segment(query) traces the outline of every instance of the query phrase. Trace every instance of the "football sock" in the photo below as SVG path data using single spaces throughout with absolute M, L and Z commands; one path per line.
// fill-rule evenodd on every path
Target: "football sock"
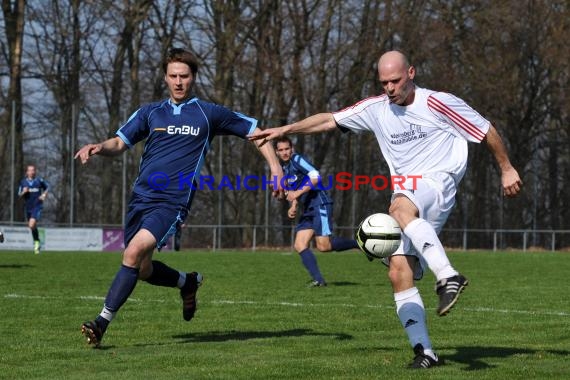
M 108 326 L 112 320 L 116 313 L 117 312 L 112 312 L 112 311 L 105 307 L 103 307 L 103 309 L 100 314 L 95 319 L 96 322 L 103 332 L 105 332 Z
M 399 318 L 408 336 L 411 346 L 415 347 L 418 343 L 422 345 L 424 349 L 424 354 L 428 355 L 437 360 L 432 348 L 427 329 L 426 321 L 425 310 L 418 288 L 414 287 L 401 292 L 394 293 L 394 299 L 396 303 L 396 310 Z
M 316 258 L 313 253 L 309 248 L 307 248 L 299 253 L 303 264 L 312 278 L 317 281 L 324 282 L 324 280 L 320 272 L 317 262 Z
M 179 277 L 177 283 L 177 287 L 181 289 L 185 285 L 186 281 L 186 273 L 184 272 L 179 272 Z
M 452 266 L 439 239 L 435 230 L 426 220 L 419 218 L 409 223 L 404 230 L 404 234 L 410 238 L 416 250 L 420 253 L 427 264 L 436 277 L 438 281 L 447 278 L 457 275 L 458 273 Z
M 344 251 L 346 250 L 358 248 L 358 245 L 354 239 L 350 239 L 339 237 L 331 237 L 330 242 L 331 240 L 331 244 L 332 250 L 337 251 Z
M 39 233 L 37 228 L 35 227 L 31 229 L 32 236 L 34 241 L 38 241 L 40 240 L 39 237 Z
M 138 279 L 139 269 L 122 265 L 116 275 L 106 296 L 103 310 L 96 320 L 104 330 L 115 314 L 126 301 L 134 289 Z M 105 326 L 105 321 L 101 321 L 101 318 L 107 321 Z
M 147 282 L 152 285 L 158 286 L 171 287 L 177 287 L 180 273 L 176 270 L 159 261 L 154 261 L 153 259 L 152 263 L 153 271 L 149 278 L 145 280 Z

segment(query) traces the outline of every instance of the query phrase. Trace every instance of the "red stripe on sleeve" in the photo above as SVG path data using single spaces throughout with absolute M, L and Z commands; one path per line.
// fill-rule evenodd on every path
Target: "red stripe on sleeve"
M 454 123 L 465 131 L 470 135 L 479 141 L 483 140 L 485 136 L 483 132 L 455 111 L 450 108 L 438 99 L 437 99 L 432 96 L 428 97 L 428 106 L 433 109 L 450 118 Z

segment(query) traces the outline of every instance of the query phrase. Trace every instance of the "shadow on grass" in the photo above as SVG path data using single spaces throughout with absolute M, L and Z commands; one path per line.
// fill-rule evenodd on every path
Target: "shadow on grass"
M 96 347 L 94 346 L 90 347 L 94 350 L 100 351 L 104 351 L 108 350 L 113 349 L 117 346 L 113 345 L 101 345 Z
M 0 269 L 17 269 L 30 268 L 34 267 L 33 265 L 25 264 L 0 264 Z
M 359 283 L 346 281 L 335 281 L 333 282 L 328 282 L 328 285 L 331 286 L 340 286 L 338 287 L 345 286 L 355 286 L 360 285 Z
M 351 335 L 340 333 L 324 333 L 316 332 L 310 329 L 290 329 L 292 330 L 274 331 L 214 331 L 202 333 L 186 334 L 173 336 L 173 338 L 182 340 L 181 343 L 206 342 L 243 341 L 253 339 L 276 338 L 296 337 L 307 336 L 329 336 L 339 340 L 349 340 L 354 337 Z
M 570 356 L 570 351 L 564 350 L 539 350 L 522 348 L 504 347 L 487 347 L 475 346 L 473 347 L 448 347 L 447 349 L 456 350 L 455 354 L 449 355 L 442 355 L 442 358 L 446 361 L 451 361 L 466 365 L 462 370 L 469 371 L 488 369 L 497 367 L 497 365 L 487 363 L 484 359 L 501 358 L 505 358 L 516 355 L 533 355 L 541 352 L 564 356 Z

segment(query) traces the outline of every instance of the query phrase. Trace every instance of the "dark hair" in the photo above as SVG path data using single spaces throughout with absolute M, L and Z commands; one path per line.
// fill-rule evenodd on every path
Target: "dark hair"
M 179 48 L 171 48 L 165 57 L 162 65 L 164 73 L 167 74 L 167 68 L 169 63 L 175 62 L 179 62 L 187 64 L 190 68 L 193 76 L 196 76 L 198 69 L 198 62 L 194 54 L 186 50 Z
M 293 147 L 293 144 L 291 139 L 287 136 L 283 136 L 274 140 L 274 148 L 276 149 L 278 144 L 281 143 L 285 143 L 285 142 L 289 143 L 289 146 L 292 147 Z

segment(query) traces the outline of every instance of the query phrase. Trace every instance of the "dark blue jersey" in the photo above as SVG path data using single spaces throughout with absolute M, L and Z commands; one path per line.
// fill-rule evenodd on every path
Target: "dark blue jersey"
M 310 175 L 317 174 L 318 170 L 312 165 L 300 154 L 294 153 L 291 158 L 283 167 L 284 175 L 287 180 L 287 189 L 298 190 L 300 187 L 311 186 Z M 332 204 L 333 202 L 326 190 L 320 190 L 325 186 L 320 182 L 316 185 L 314 185 L 312 189 L 299 197 L 298 200 L 303 206 L 305 214 L 311 210 L 318 209 L 319 206 L 327 204 Z
M 223 107 L 194 98 L 178 105 L 168 100 L 145 105 L 135 112 L 123 126 L 117 131 L 117 135 L 130 147 L 146 138 L 139 169 L 139 174 L 134 184 L 133 192 L 150 201 L 164 201 L 189 208 L 195 187 L 193 183 L 199 176 L 207 152 L 215 135 L 234 135 L 244 138 L 255 130 L 258 121 Z
M 25 208 L 30 210 L 34 208 L 38 205 L 42 204 L 42 202 L 39 198 L 43 192 L 48 191 L 49 185 L 44 179 L 40 177 L 36 177 L 32 179 L 26 178 L 21 179 L 19 186 L 18 195 L 22 195 L 25 201 Z M 29 191 L 23 194 L 23 189 L 27 187 Z

